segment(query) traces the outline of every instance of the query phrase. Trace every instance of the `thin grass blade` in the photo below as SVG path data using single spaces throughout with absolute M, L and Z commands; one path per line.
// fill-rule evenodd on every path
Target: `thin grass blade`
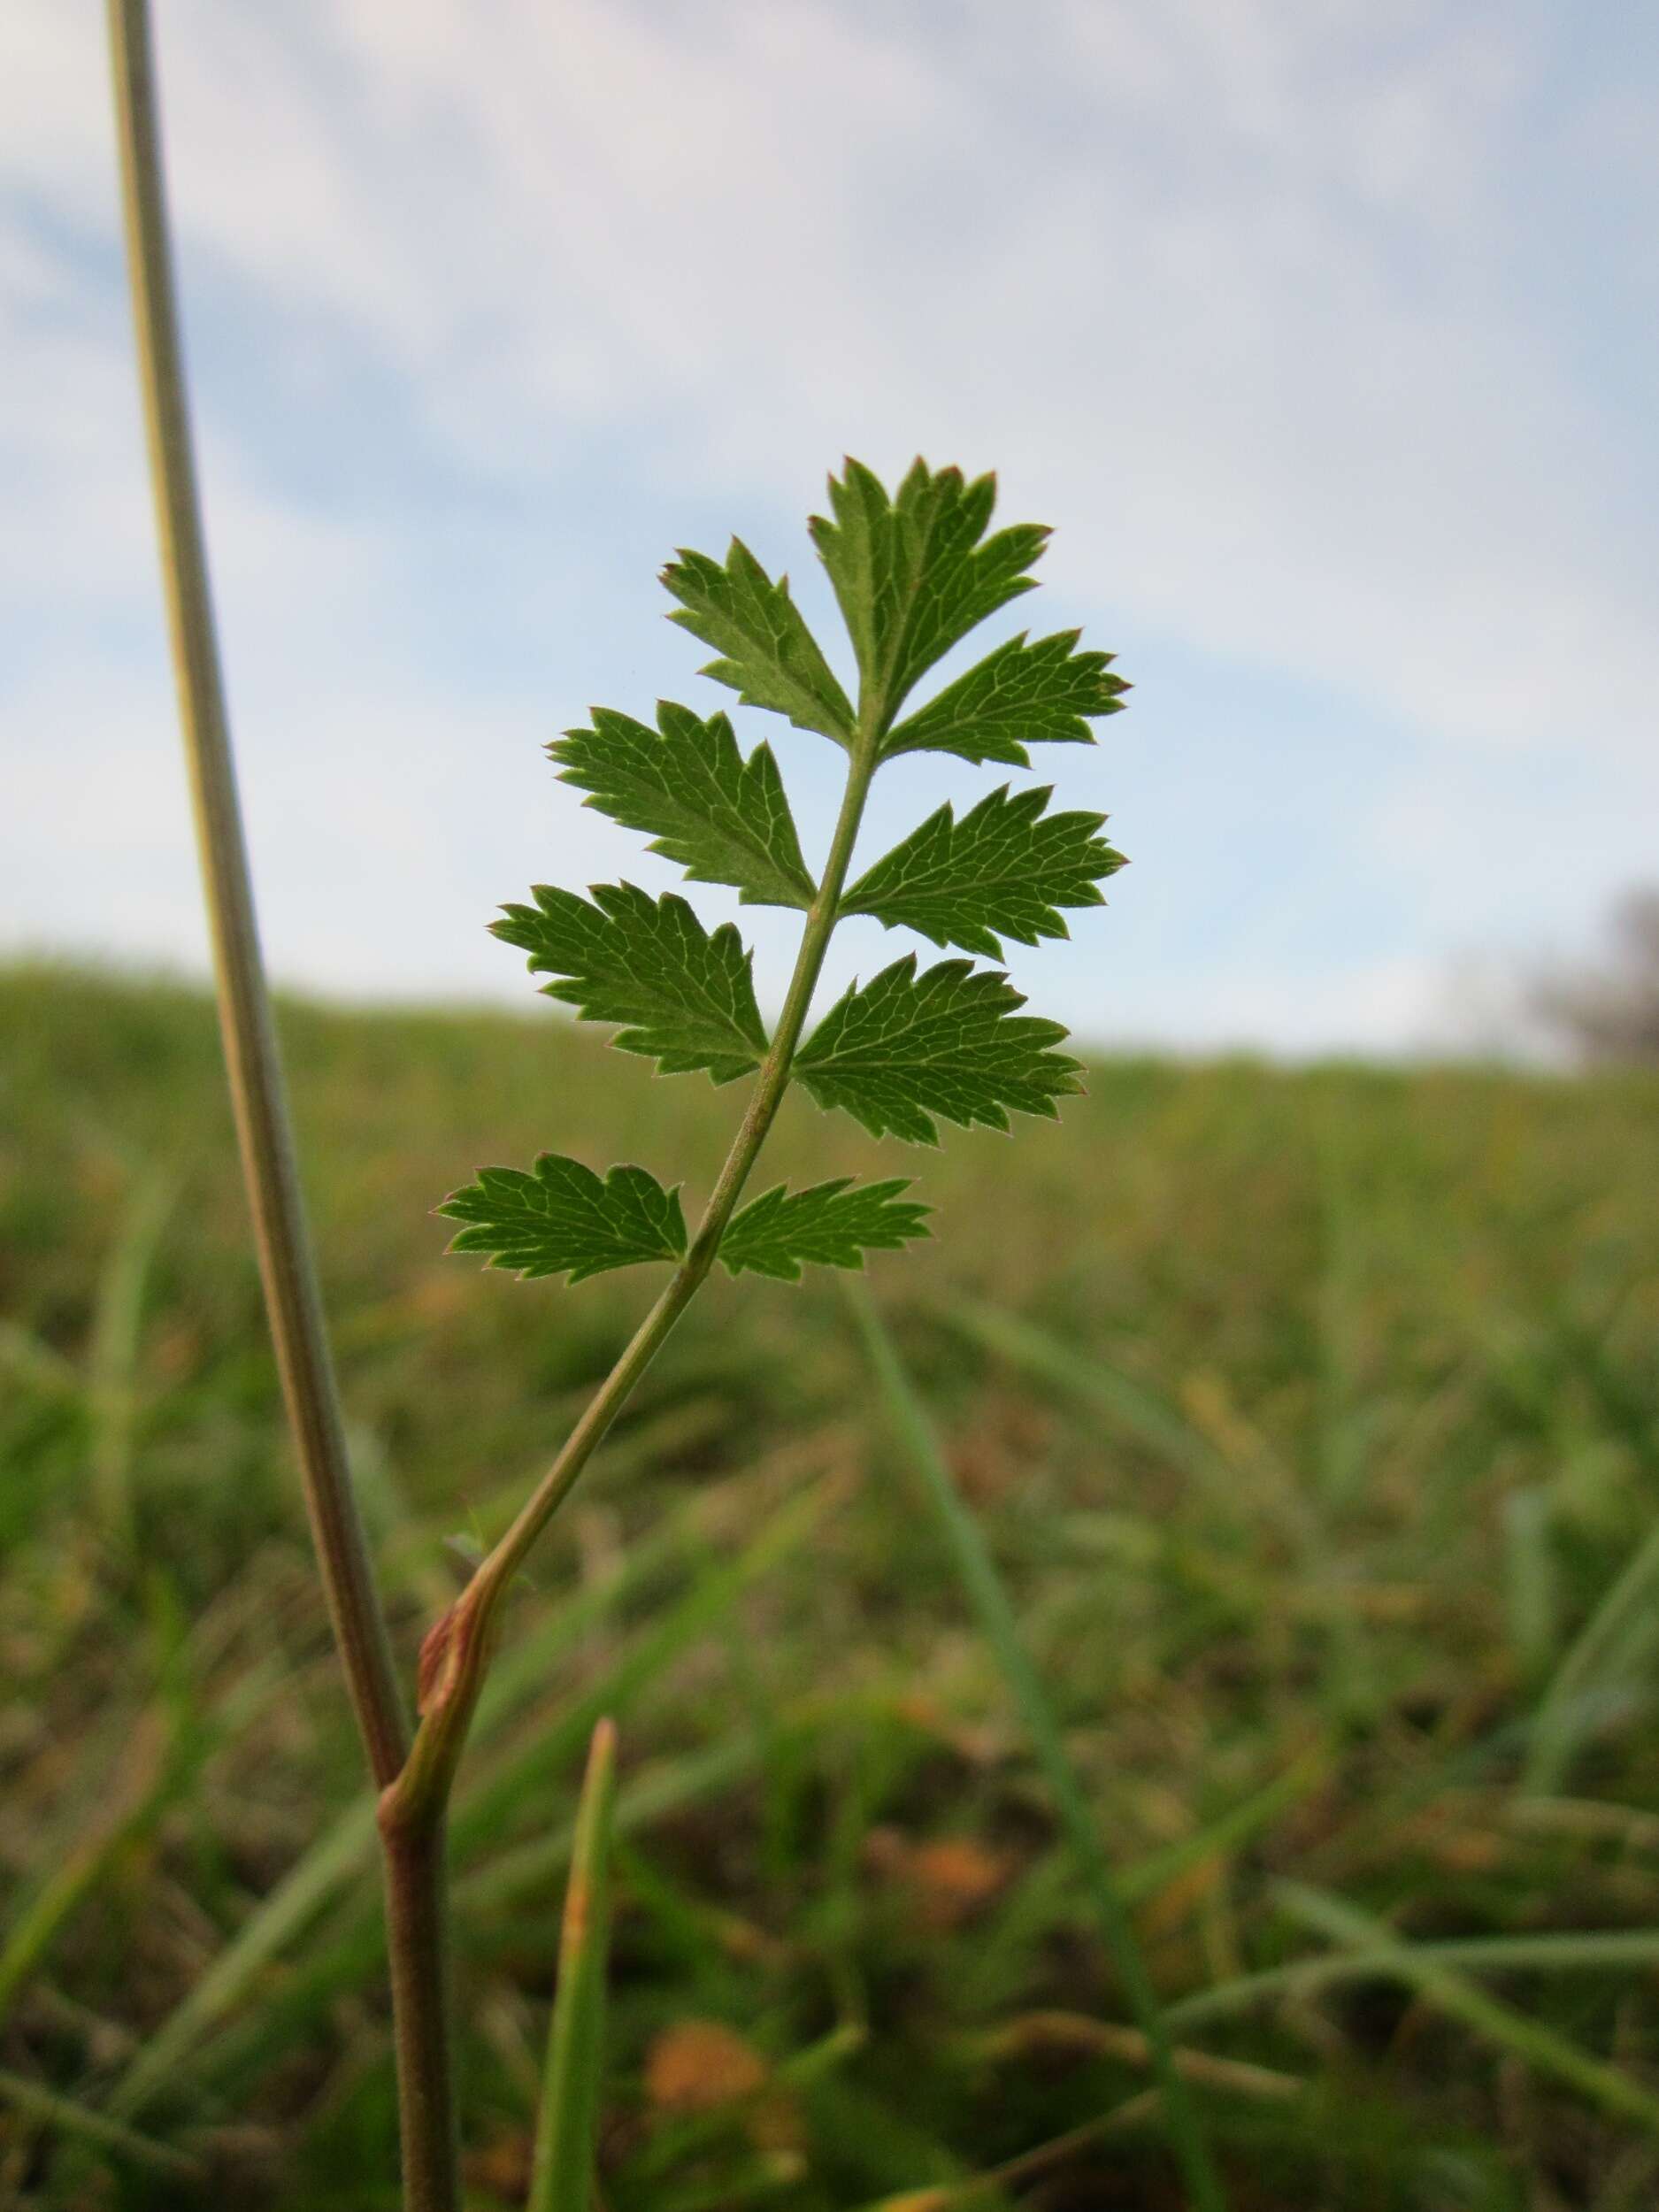
M 603 1717 L 594 1732 L 577 1817 L 573 1854 L 565 1906 L 557 1974 L 527 2212 L 587 2212 L 591 2189 L 602 2074 L 610 1896 L 610 1857 L 616 1791 L 616 1732 L 613 1722 Z
M 1546 1797 L 1556 1794 L 1578 1745 L 1581 1731 L 1574 1722 L 1588 1709 L 1585 1694 L 1624 1636 L 1650 1605 L 1659 1581 L 1659 1522 L 1655 1524 L 1603 1597 L 1563 1657 L 1539 1702 L 1521 1786 L 1525 1795 Z
M 90 2111 L 73 2100 L 12 2070 L 0 2070 L 0 2101 L 44 2126 L 94 2145 L 134 2164 L 184 2179 L 201 2179 L 204 2170 L 197 2160 L 169 2145 L 154 2140 L 100 2113 Z
M 1418 1968 L 1459 1970 L 1471 1973 L 1518 1971 L 1554 1974 L 1659 1969 L 1659 1932 L 1635 1930 L 1441 1939 L 1409 1946 L 1411 1960 Z M 1303 2000 L 1345 1983 L 1386 1978 L 1399 1961 L 1401 1943 L 1391 1932 L 1387 1944 L 1372 1943 L 1344 1953 L 1318 1955 L 1222 1982 L 1169 2005 L 1164 2016 L 1172 2028 L 1186 2029 L 1210 2020 L 1233 2016 L 1260 2003 L 1286 1999 Z
M 188 1776 L 188 1769 L 173 1758 L 163 1717 L 152 1711 L 141 1717 L 134 1732 L 135 1754 L 127 1774 L 115 1786 L 113 1801 L 101 1816 L 90 1817 L 81 1836 L 59 1857 L 9 1926 L 0 1945 L 0 2026 L 4 2026 L 15 1998 L 46 1955 L 54 1939 L 94 1892 L 112 1859 L 134 1835 L 142 1832 Z
M 1199 1486 L 1212 1489 L 1234 1484 L 1236 1472 L 1214 1445 L 1154 1391 L 1102 1360 L 1086 1356 L 1022 1317 L 979 1301 L 955 1300 L 938 1317 L 997 1356 L 1055 1386 L 1070 1397 L 1094 1405 Z
M 139 1406 L 139 1360 L 149 1280 L 157 1249 L 177 1195 L 178 1182 L 171 1171 L 153 1168 L 141 1178 L 127 1203 L 119 1233 L 107 1259 L 98 1285 L 90 1349 L 88 1395 L 91 1421 L 90 1455 L 94 1492 L 103 1535 L 130 1551 L 134 1535 L 133 1458 Z
M 1489 1996 L 1456 1969 L 1426 1956 L 1383 1922 L 1341 1899 L 1297 1883 L 1277 1884 L 1275 1899 L 1288 1916 L 1340 1944 L 1373 1950 L 1379 1955 L 1381 1971 L 1411 1987 L 1433 2006 L 1514 2055 L 1538 2071 L 1569 2084 L 1601 2108 L 1637 2123 L 1650 2132 L 1659 2132 L 1659 2098 L 1624 2073 L 1594 2058 L 1540 2022 Z
M 1192 2100 L 1177 2068 L 1163 2012 L 1076 1770 L 1066 1750 L 1058 1716 L 1025 1646 L 1008 1593 L 978 1523 L 964 1505 L 940 1449 L 933 1427 L 872 1302 L 851 1284 L 846 1292 L 885 1406 L 904 1451 L 919 1476 L 929 1504 L 956 1563 L 966 1595 L 1028 1733 L 1067 1839 L 1088 1887 L 1103 1942 L 1148 2043 L 1164 2103 L 1168 2138 L 1198 2212 L 1224 2212 L 1225 2196 Z

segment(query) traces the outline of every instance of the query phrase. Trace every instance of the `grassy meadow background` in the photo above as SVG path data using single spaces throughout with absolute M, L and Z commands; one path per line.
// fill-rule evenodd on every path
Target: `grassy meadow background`
M 790 1101 L 761 1177 L 917 1171 L 937 1240 L 873 1264 L 869 1285 L 1016 1598 L 1241 2212 L 1636 2212 L 1659 2198 L 1659 1077 L 1110 1060 L 1063 1120 L 911 1153 Z M 1010 2206 L 1179 2212 L 1145 2064 L 1012 1702 L 873 1378 L 839 1278 L 791 1287 L 719 1278 L 704 1292 L 537 1558 L 468 1757 L 452 1830 L 469 2186 L 478 2212 L 522 2202 L 575 1786 L 594 1717 L 620 1723 L 623 1820 L 601 2172 L 608 2212 Z M 247 1238 L 211 1009 L 187 990 L 42 967 L 0 973 L 0 2202 L 30 2208 L 392 2207 L 395 2115 L 370 1813 L 313 1581 Z M 287 1006 L 282 1025 L 357 1467 L 407 1651 L 462 1571 L 449 1548 L 496 1532 L 649 1295 L 640 1271 L 565 1291 L 449 1259 L 431 1206 L 478 1164 L 564 1148 L 598 1165 L 634 1156 L 701 1198 L 722 1155 L 738 1092 L 658 1080 L 557 1017 Z

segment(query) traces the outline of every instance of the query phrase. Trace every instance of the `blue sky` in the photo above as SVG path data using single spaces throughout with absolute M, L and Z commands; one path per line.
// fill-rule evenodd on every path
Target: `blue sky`
M 1659 15 L 1624 5 L 1029 0 L 1026 5 L 504 0 L 160 0 L 157 20 L 209 527 L 267 948 L 279 976 L 338 993 L 530 997 L 516 958 L 481 926 L 533 879 L 674 879 L 555 782 L 539 747 L 588 705 L 716 701 L 654 580 L 675 544 L 720 549 L 734 527 L 827 613 L 802 525 L 844 449 L 891 474 L 914 454 L 1001 472 L 1004 515 L 1056 526 L 1033 624 L 1080 623 L 1137 687 L 1095 752 L 1053 748 L 1040 765 L 1064 802 L 1102 808 L 1133 864 L 1064 946 L 1013 951 L 1015 981 L 1092 1041 L 1402 1051 L 1445 1038 L 1469 958 L 1516 966 L 1587 939 L 1616 888 L 1659 872 Z M 0 943 L 203 965 L 203 941 L 166 671 L 119 252 L 101 12 L 94 0 L 10 0 L 0 16 Z M 993 773 L 926 759 L 886 778 L 863 850 L 871 856 L 944 795 L 972 799 Z M 780 751 L 802 818 L 823 820 L 837 763 L 823 741 L 747 717 Z M 781 989 L 794 924 L 747 910 L 764 995 Z M 833 981 L 898 949 L 863 923 L 849 928 Z

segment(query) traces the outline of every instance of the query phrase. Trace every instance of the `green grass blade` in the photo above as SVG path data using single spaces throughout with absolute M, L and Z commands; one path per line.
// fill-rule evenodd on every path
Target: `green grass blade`
M 749 1780 L 755 1768 L 756 1754 L 751 1741 L 722 1742 L 661 1760 L 634 1774 L 618 1796 L 613 1832 L 618 1838 L 644 1832 L 664 1819 Z M 503 1853 L 458 1878 L 455 1893 L 458 1907 L 471 1915 L 483 1916 L 506 1909 L 541 1889 L 569 1865 L 574 1846 L 574 1830 L 568 1828 Z
M 0 1367 L 11 1370 L 30 1386 L 44 1393 L 77 1399 L 83 1394 L 85 1386 L 80 1369 L 36 1333 L 11 1319 L 0 1319 Z
M 95 2145 L 135 2164 L 185 2179 L 203 2179 L 204 2170 L 197 2160 L 170 2146 L 145 2137 L 116 2120 L 88 2109 L 68 2098 L 11 2070 L 0 2070 L 0 2101 L 46 2127 Z
M 129 1788 L 104 1819 L 89 1822 L 87 1832 L 54 1866 L 5 1932 L 0 1947 L 0 2027 L 4 2027 L 17 1995 L 45 1956 L 56 1937 L 95 1891 L 111 1863 L 133 1836 L 143 1832 L 185 1778 L 174 1770 L 161 1746 L 151 1762 L 157 1770 L 135 1792 Z
M 23 1889 L 0 1943 L 0 2027 L 4 2027 L 18 1995 L 82 1908 L 97 1894 L 109 1868 L 137 1839 L 150 1834 L 171 1807 L 187 1799 L 212 1751 L 259 1713 L 279 1689 L 282 1677 L 273 1669 L 257 1667 L 246 1673 L 213 1716 L 203 1719 L 180 1705 L 176 1687 L 136 1714 L 117 1710 L 111 1730 L 95 1740 L 84 1787 L 76 1793 L 65 1820 L 42 1834 L 42 1878 Z
M 1202 1828 L 1116 1870 L 1115 1881 L 1120 1901 L 1131 1909 L 1208 1861 L 1227 1861 L 1281 1813 L 1305 1798 L 1328 1780 L 1333 1761 L 1327 1747 L 1316 1746 L 1256 1792 Z M 994 1926 L 980 1935 L 973 1958 L 962 1967 L 962 1985 L 973 2010 L 992 2010 L 1002 2000 L 1008 1978 L 1022 1970 L 1018 1955 L 1069 1909 L 1078 1876 L 1073 1855 L 1062 1845 L 1038 1860 L 1011 1894 Z
M 149 1282 L 153 1259 L 178 1193 L 173 1174 L 154 1168 L 141 1179 L 127 1204 L 119 1235 L 110 1253 L 98 1285 L 90 1348 L 88 1394 L 91 1422 L 90 1455 L 94 1492 L 103 1535 L 130 1551 L 134 1532 L 132 1462 L 139 1406 L 139 1359 Z
M 846 1485 L 833 1473 L 786 1502 L 762 1525 L 741 1553 L 701 1572 L 677 1602 L 664 1606 L 657 1621 L 616 1664 L 577 1698 L 526 1747 L 460 1793 L 450 1819 L 452 1847 L 457 1861 L 494 1834 L 538 1774 L 574 1756 L 601 1715 L 629 1706 L 687 1648 L 714 1631 L 751 1584 L 802 1547 Z
M 1578 1746 L 1579 1732 L 1576 1724 L 1586 1709 L 1585 1694 L 1614 1648 L 1650 1603 L 1659 1581 L 1659 1522 L 1655 1525 L 1591 1615 L 1556 1668 L 1538 1706 L 1521 1786 L 1525 1796 L 1555 1795 Z
M 1163 2012 L 1064 1738 L 1055 1709 L 1024 1644 L 1008 1594 L 978 1523 L 964 1505 L 939 1448 L 932 1425 L 872 1303 L 856 1284 L 845 1288 L 879 1390 L 899 1440 L 922 1481 L 928 1502 L 957 1568 L 968 1600 L 1031 1739 L 1065 1835 L 1086 1880 L 1106 1948 L 1151 2051 L 1170 2141 L 1198 2212 L 1223 2212 L 1225 2199 L 1193 2101 L 1177 2069 Z
M 1154 1852 L 1117 1875 L 1117 1885 L 1121 1900 L 1133 1907 L 1205 1862 L 1234 1855 L 1282 1812 L 1297 1804 L 1327 1779 L 1333 1762 L 1327 1747 L 1317 1744 L 1257 1791 L 1202 1829 Z
M 1550 1974 L 1659 1968 L 1659 1932 L 1637 1930 L 1443 1939 L 1408 1946 L 1414 1965 L 1480 1972 L 1522 1971 Z M 1186 2029 L 1210 2020 L 1232 2017 L 1261 2002 L 1286 1998 L 1304 1999 L 1346 1982 L 1387 1977 L 1399 1963 L 1401 1942 L 1391 1935 L 1388 1943 L 1310 1957 L 1225 1981 L 1169 2005 L 1164 2015 L 1171 2028 Z
M 1544 1678 L 1556 1650 L 1559 1606 L 1550 1494 L 1544 1485 L 1531 1485 L 1512 1493 L 1503 1503 L 1502 1523 L 1503 1582 L 1510 1642 L 1528 1685 L 1536 1685 Z M 1543 1740 L 1534 1733 L 1534 1747 Z
M 1286 1882 L 1275 1886 L 1275 1900 L 1291 1917 L 1341 1944 L 1374 1950 L 1380 1956 L 1380 1970 L 1407 1985 L 1441 2011 L 1515 2055 L 1536 2070 L 1569 2084 L 1603 2109 L 1635 2122 L 1651 2132 L 1659 2132 L 1659 2097 L 1534 2019 L 1489 1996 L 1454 1967 L 1426 1956 L 1383 1922 L 1341 1899 L 1302 1885 Z
M 574 1848 L 565 1906 L 557 1973 L 527 2212 L 586 2212 L 590 2196 L 602 2073 L 609 1915 L 609 1860 L 616 1786 L 616 1730 L 606 1717 L 595 1726 L 577 1816 Z
M 376 1836 L 374 1798 L 366 1794 L 356 1801 L 265 1898 L 154 2034 L 147 2039 L 108 2101 L 109 2110 L 128 2118 L 142 2109 L 170 2078 L 208 2029 L 239 2002 L 265 1968 L 298 1935 L 347 1879 L 371 1863 Z
M 270 1990 L 258 2009 L 225 2027 L 192 2054 L 191 2089 L 235 2097 L 309 2034 L 336 2001 L 366 1986 L 380 1972 L 384 1955 L 383 1926 L 376 1906 L 367 1897 L 363 1909 L 320 1952 L 298 1962 L 289 1978 Z M 618 1792 L 613 1828 L 616 1837 L 640 1835 L 691 1807 L 710 1803 L 752 1777 L 753 1745 L 742 1740 L 655 1762 L 630 1778 Z M 453 1892 L 457 1946 L 465 1957 L 491 1916 L 529 1900 L 541 1900 L 569 1868 L 574 1846 L 574 1822 L 457 1877 Z
M 1237 1475 L 1223 1454 L 1156 1393 L 1104 1362 L 1062 1342 L 1024 1318 L 979 1301 L 956 1300 L 938 1317 L 980 1346 L 1074 1398 L 1099 1408 L 1156 1454 L 1204 1488 L 1232 1487 Z

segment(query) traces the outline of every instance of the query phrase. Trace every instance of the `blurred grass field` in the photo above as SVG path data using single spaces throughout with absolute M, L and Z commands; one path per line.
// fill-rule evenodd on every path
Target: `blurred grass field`
M 910 1153 L 790 1101 L 762 1175 L 916 1171 L 937 1240 L 872 1267 L 871 1292 L 1007 1579 L 1096 1814 L 1239 2211 L 1637 2211 L 1659 2194 L 1659 1078 L 1105 1062 L 1062 1122 Z M 623 1746 L 602 2187 L 608 2212 L 1025 2206 L 1172 2212 L 1182 2204 L 1143 2059 L 1002 1674 L 981 1637 L 837 1279 L 791 1288 L 720 1278 L 702 1296 L 539 1556 L 479 1724 L 452 1825 L 469 2186 L 479 2210 L 523 2202 L 574 1793 L 592 1721 L 613 1712 Z M 394 2206 L 395 2114 L 370 1816 L 312 1577 L 247 1240 L 211 1009 L 191 992 L 37 966 L 0 979 L 0 2206 Z M 613 1356 L 648 1291 L 637 1271 L 565 1292 L 448 1259 L 432 1204 L 484 1161 L 638 1159 L 702 1196 L 723 1152 L 736 1093 L 658 1080 L 557 1018 L 291 1006 L 282 1023 L 357 1468 L 407 1650 L 460 1574 L 449 1546 L 493 1535 Z

